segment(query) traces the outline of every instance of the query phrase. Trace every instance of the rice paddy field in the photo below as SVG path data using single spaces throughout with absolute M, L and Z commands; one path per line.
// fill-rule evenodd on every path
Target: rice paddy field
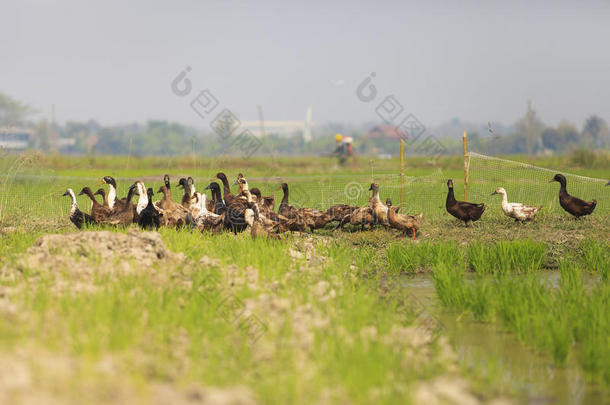
M 610 404 L 610 187 L 605 187 L 610 165 L 598 164 L 585 167 L 569 159 L 517 157 L 507 161 L 471 155 L 467 200 L 488 204 L 481 220 L 467 228 L 445 212 L 446 180 L 453 178 L 458 199 L 463 198 L 464 178 L 462 157 L 407 159 L 401 212 L 424 213 L 424 221 L 415 241 L 383 228 L 361 232 L 355 229 L 335 230 L 333 225 L 311 233 L 285 235 L 281 240 L 254 239 L 248 234 L 211 234 L 163 228 L 156 232 L 92 228 L 79 232 L 69 221 L 70 198 L 61 196 L 68 186 L 77 192 L 85 185 L 95 190 L 102 176 L 115 176 L 121 197 L 137 178 L 156 191 L 167 172 L 175 185 L 179 177 L 192 176 L 199 191 L 221 170 L 232 179 L 241 171 L 252 186 L 281 200 L 280 182 L 289 183 L 293 205 L 322 208 L 338 203 L 366 205 L 371 181 L 380 184 L 380 197 L 401 204 L 399 161 L 360 158 L 341 168 L 330 158 L 258 158 L 246 159 L 71 157 L 30 154 L 0 158 L 0 209 L 0 403 L 171 403 L 236 404 L 334 403 L 486 404 Z M 576 221 L 557 204 L 558 183 L 548 183 L 556 171 L 566 175 L 570 193 L 599 202 L 593 215 Z M 509 200 L 544 206 L 534 222 L 519 224 L 501 214 L 499 196 L 490 195 L 499 186 L 506 188 Z M 79 196 L 79 207 L 87 212 L 90 204 Z

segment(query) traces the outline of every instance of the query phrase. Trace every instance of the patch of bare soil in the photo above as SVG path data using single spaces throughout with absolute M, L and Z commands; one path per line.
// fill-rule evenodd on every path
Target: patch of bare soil
M 163 243 L 159 234 L 155 232 L 141 232 L 133 228 L 126 234 L 107 231 L 89 232 L 81 232 L 70 234 L 56 234 L 46 235 L 37 240 L 18 264 L 31 269 L 62 269 L 70 270 L 70 265 L 82 260 L 89 260 L 104 265 L 104 269 L 111 272 L 122 263 L 135 263 L 143 270 L 150 267 L 157 262 L 170 260 L 175 261 L 184 259 L 184 255 L 172 253 Z
M 62 354 L 54 354 L 34 349 L 21 348 L 12 353 L 0 355 L 0 404 L 79 404 L 84 403 L 99 404 L 112 403 L 135 404 L 175 404 L 184 405 L 191 404 L 214 405 L 252 405 L 257 403 L 254 394 L 247 388 L 241 386 L 220 388 L 202 386 L 197 384 L 183 387 L 161 382 L 152 382 L 143 387 L 128 383 L 128 379 L 122 378 L 123 372 L 112 357 L 102 358 L 97 365 L 85 375 L 78 360 Z
M 145 272 L 154 280 L 164 281 L 170 272 L 188 260 L 184 254 L 171 252 L 164 244 L 157 232 L 142 232 L 133 227 L 127 234 L 106 231 L 90 232 L 81 232 L 69 234 L 53 234 L 42 236 L 22 255 L 17 258 L 14 263 L 8 263 L 0 271 L 0 278 L 11 281 L 20 280 L 26 272 L 30 283 L 42 279 L 53 280 L 54 291 L 60 293 L 68 291 L 73 292 L 93 292 L 96 288 L 93 282 L 96 276 L 102 275 L 114 277 Z M 164 271 L 158 271 L 162 267 Z

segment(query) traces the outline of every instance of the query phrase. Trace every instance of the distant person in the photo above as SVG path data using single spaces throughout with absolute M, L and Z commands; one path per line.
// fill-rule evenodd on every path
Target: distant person
M 352 144 L 353 140 L 352 138 L 348 136 L 344 137 L 340 134 L 336 134 L 335 138 L 337 145 L 335 150 L 332 154 L 338 156 L 339 164 L 343 166 L 346 162 L 349 157 L 353 156 L 353 148 Z

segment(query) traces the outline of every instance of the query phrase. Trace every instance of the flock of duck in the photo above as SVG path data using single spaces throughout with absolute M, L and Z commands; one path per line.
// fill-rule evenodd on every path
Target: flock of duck
M 162 226 L 196 228 L 202 231 L 218 232 L 223 231 L 241 232 L 249 228 L 252 235 L 279 238 L 280 233 L 295 231 L 301 232 L 323 228 L 331 222 L 338 222 L 337 228 L 342 229 L 348 223 L 358 226 L 364 231 L 366 224 L 370 228 L 379 224 L 387 228 L 394 228 L 414 239 L 421 225 L 423 214 L 413 215 L 399 213 L 399 207 L 393 206 L 389 198 L 382 202 L 379 195 L 379 185 L 373 182 L 368 190 L 372 192 L 368 205 L 361 207 L 338 203 L 325 211 L 305 207 L 297 208 L 289 204 L 289 189 L 286 183 L 280 184 L 284 195 L 276 213 L 274 196 L 263 196 L 258 188 L 250 189 L 246 179 L 240 172 L 234 184 L 238 186 L 238 194 L 232 194 L 227 176 L 221 172 L 215 176 L 223 183 L 223 191 L 217 182 L 211 182 L 205 189 L 211 191 L 211 199 L 203 192 L 196 191 L 193 178 L 181 178 L 177 186 L 184 191 L 180 204 L 172 199 L 170 179 L 168 175 L 164 175 L 164 183 L 157 192 L 164 195 L 159 201 L 153 202 L 154 189 L 148 188 L 139 180 L 132 184 L 126 197 L 121 199 L 117 198 L 117 185 L 115 179 L 109 176 L 103 177 L 99 185 L 106 184 L 109 192 L 100 187 L 95 193 L 88 187 L 84 187 L 78 195 L 88 195 L 92 203 L 90 214 L 84 213 L 79 209 L 74 191 L 70 188 L 62 195 L 71 197 L 70 221 L 79 229 L 86 225 L 128 226 L 134 223 L 145 229 L 157 229 Z M 455 200 L 451 178 L 447 183 L 448 189 L 446 208 L 449 214 L 468 224 L 480 219 L 486 208 L 486 204 L 478 204 Z M 597 201 L 587 202 L 568 194 L 566 188 L 566 178 L 558 173 L 552 180 L 560 183 L 559 201 L 562 208 L 576 217 L 592 214 Z M 518 203 L 509 203 L 505 189 L 499 186 L 492 194 L 502 194 L 502 210 L 508 216 L 522 222 L 532 220 L 541 208 Z M 95 195 L 100 195 L 103 201 L 99 204 Z M 137 193 L 138 203 L 131 202 Z
M 224 230 L 236 233 L 250 228 L 253 236 L 264 236 L 278 238 L 280 233 L 295 231 L 302 232 L 321 228 L 336 220 L 340 229 L 346 224 L 360 225 L 362 229 L 379 224 L 397 229 L 414 237 L 421 224 L 422 215 L 416 216 L 398 213 L 399 207 L 393 206 L 388 198 L 384 204 L 379 198 L 379 184 L 371 184 L 372 195 L 367 206 L 359 207 L 342 204 L 335 205 L 324 211 L 306 207 L 297 208 L 289 203 L 289 186 L 285 183 L 280 184 L 284 195 L 275 213 L 275 196 L 263 196 L 258 188 L 250 189 L 246 179 L 240 172 L 234 184 L 238 186 L 238 193 L 233 195 L 226 175 L 221 172 L 215 176 L 223 183 L 223 191 L 217 182 L 211 182 L 205 189 L 211 191 L 211 200 L 205 194 L 196 190 L 192 177 L 179 179 L 178 187 L 184 191 L 179 204 L 172 199 L 170 179 L 168 175 L 164 175 L 164 185 L 156 192 L 164 195 L 159 201 L 153 202 L 153 188 L 148 188 L 139 180 L 132 184 L 126 197 L 121 199 L 117 197 L 117 187 L 115 179 L 109 176 L 104 177 L 100 184 L 108 185 L 108 193 L 102 187 L 94 193 L 89 187 L 84 187 L 78 195 L 88 195 L 92 204 L 90 213 L 84 213 L 79 209 L 74 191 L 68 188 L 63 196 L 70 196 L 72 200 L 70 219 L 79 230 L 85 225 L 95 225 L 128 226 L 134 223 L 145 229 L 157 229 L 162 226 L 197 228 L 201 231 L 219 232 Z M 103 203 L 96 201 L 96 195 L 102 195 Z M 131 201 L 137 193 L 138 200 L 135 204 Z

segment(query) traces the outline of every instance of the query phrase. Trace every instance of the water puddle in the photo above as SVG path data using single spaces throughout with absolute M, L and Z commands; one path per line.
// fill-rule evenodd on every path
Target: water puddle
M 476 321 L 468 314 L 462 314 L 449 311 L 441 306 L 437 299 L 434 283 L 430 273 L 405 277 L 404 284 L 414 298 L 418 300 L 426 307 L 426 311 L 438 319 L 444 328 L 443 332 L 450 340 L 457 353 L 461 364 L 480 373 L 491 375 L 510 392 L 514 393 L 523 403 L 532 405 L 595 404 L 610 404 L 610 395 L 606 394 L 597 387 L 586 382 L 580 367 L 572 356 L 568 360 L 565 368 L 554 367 L 552 356 L 537 353 L 519 341 L 515 335 L 503 329 L 500 324 L 484 323 Z M 541 274 L 544 278 L 553 280 L 554 274 Z

